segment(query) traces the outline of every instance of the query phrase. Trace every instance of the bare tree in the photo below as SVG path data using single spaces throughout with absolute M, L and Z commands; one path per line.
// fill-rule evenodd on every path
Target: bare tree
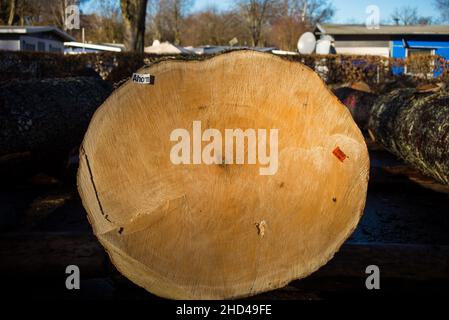
M 17 4 L 17 0 L 10 0 L 9 3 L 9 12 L 7 25 L 12 25 L 14 21 L 15 13 Z
M 162 16 L 163 0 L 155 0 L 154 7 L 154 13 L 149 23 L 149 31 L 150 35 L 153 39 L 154 40 L 162 40 L 163 38 L 162 34 L 163 32 L 163 22 L 164 20 Z
M 12 25 L 16 16 L 17 0 L 0 0 L 0 23 L 3 24 Z
M 0 0 L 0 22 L 1 24 L 5 24 L 8 18 L 8 3 L 4 0 Z
M 436 9 L 440 12 L 440 17 L 443 23 L 444 22 L 449 22 L 449 0 L 434 0 L 434 5 Z
M 418 16 L 418 11 L 416 7 L 406 6 L 402 6 L 404 7 L 396 8 L 391 16 L 391 17 L 393 21 L 396 25 L 413 25 L 418 24 L 419 17 Z
M 433 22 L 434 21 L 432 17 L 431 16 L 425 17 L 427 16 L 422 16 L 418 18 L 417 24 L 420 25 L 431 25 Z
M 250 33 L 251 39 L 251 45 L 258 46 L 262 44 L 262 40 L 263 30 L 270 20 L 274 18 L 281 10 L 281 5 L 280 1 L 274 0 L 239 0 L 238 4 L 241 14 L 245 22 L 246 26 Z
M 308 20 L 310 25 L 314 25 L 317 23 L 327 22 L 327 21 L 331 20 L 335 13 L 335 9 L 331 2 L 327 0 L 303 0 L 307 3 L 306 8 L 305 16 Z
M 148 0 L 120 0 L 124 31 L 124 38 L 125 46 L 127 50 L 132 51 L 143 52 L 144 48 L 145 25 L 145 21 L 147 10 L 147 6 Z
M 155 13 L 153 19 L 154 38 L 170 41 L 176 44 L 180 44 L 183 31 L 183 26 L 186 15 L 193 2 L 192 0 L 159 0 L 156 4 Z
M 79 5 L 83 2 L 90 1 L 88 0 L 8 0 L 0 0 L 0 19 L 4 23 L 10 25 L 40 25 L 44 24 L 49 25 L 54 25 L 60 28 L 64 28 L 65 22 L 66 8 L 70 5 Z M 6 17 L 5 19 L 5 8 L 7 8 Z
M 8 25 L 32 25 L 40 22 L 41 21 L 46 21 L 46 19 L 43 19 L 43 11 L 42 9 L 44 2 L 43 0 L 15 0 L 13 4 L 11 0 L 10 3 L 11 3 L 9 12 Z
M 303 32 L 311 30 L 317 23 L 324 22 L 330 20 L 336 11 L 329 0 L 283 0 L 281 6 L 281 12 L 272 22 L 271 20 L 270 28 L 267 32 L 267 38 L 270 44 L 285 50 L 294 50 L 296 46 L 299 37 Z
M 330 20 L 334 16 L 335 12 L 335 8 L 329 0 L 283 0 L 283 7 L 282 15 L 285 16 L 294 17 L 298 20 L 309 25 L 313 26 L 317 23 L 325 22 Z
M 187 0 L 170 0 L 172 1 L 167 1 L 168 3 L 169 17 L 171 21 L 171 24 L 174 37 L 174 43 L 176 44 L 180 44 L 181 30 L 182 19 L 183 19 L 185 11 L 186 11 L 189 4 Z
M 81 23 L 85 30 L 86 39 L 94 42 L 123 43 L 123 31 L 120 4 L 117 0 L 96 0 L 95 2 L 91 2 L 91 9 L 94 13 L 87 15 L 81 15 Z
M 65 29 L 65 11 L 68 6 L 69 5 L 73 4 L 77 4 L 76 1 L 70 0 L 55 0 L 51 1 L 51 6 L 49 2 L 48 11 L 51 15 L 51 20 L 53 20 L 53 22 L 58 28 Z
M 12 25 L 19 23 L 20 18 L 20 14 L 24 11 L 20 9 L 24 7 L 25 0 L 0 0 L 0 22 L 1 24 Z M 24 20 L 23 18 L 22 21 Z
M 220 11 L 212 8 L 207 10 L 195 13 L 188 16 L 184 22 L 184 28 L 182 33 L 181 42 L 188 45 L 202 45 L 206 44 L 215 45 L 229 45 L 231 40 L 235 39 L 240 44 L 247 44 L 249 40 L 248 33 L 244 24 L 237 11 Z
M 307 25 L 301 20 L 303 19 L 293 16 L 281 16 L 272 22 L 270 28 L 267 32 L 267 40 L 269 45 L 277 47 L 284 50 L 295 50 L 298 39 L 302 33 L 308 30 Z

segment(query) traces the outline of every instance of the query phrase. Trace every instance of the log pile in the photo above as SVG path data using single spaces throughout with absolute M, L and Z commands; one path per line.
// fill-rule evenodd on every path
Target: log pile
M 449 185 L 449 92 L 444 89 L 431 90 L 417 87 L 419 88 L 411 88 L 397 89 L 383 94 L 377 95 L 346 88 L 337 89 L 336 94 L 340 99 L 351 111 L 360 127 L 365 129 L 386 149 L 426 175 L 433 178 L 442 184 Z
M 358 126 L 365 132 L 368 128 L 368 124 L 371 113 L 371 109 L 378 97 L 376 94 L 369 92 L 354 89 L 350 87 L 342 87 L 334 91 L 334 92 L 341 102 L 343 102 L 350 112 Z
M 0 171 L 5 174 L 12 174 L 18 171 L 18 166 L 22 164 L 21 169 L 28 166 L 35 170 L 43 164 L 50 166 L 68 157 L 70 150 L 80 145 L 82 139 L 91 117 L 96 109 L 106 98 L 112 90 L 111 86 L 99 78 L 91 77 L 77 77 L 75 78 L 62 78 L 19 80 L 13 80 L 0 83 Z
M 258 52 L 238 51 L 221 55 L 205 61 L 164 61 L 139 71 L 142 79 L 151 75 L 155 78 L 152 84 L 136 83 L 130 80 L 113 93 L 94 115 L 81 147 L 78 188 L 95 234 L 107 251 L 118 270 L 135 283 L 162 297 L 187 299 L 202 298 L 231 298 L 247 296 L 285 286 L 290 281 L 308 276 L 330 260 L 357 225 L 365 204 L 369 166 L 367 149 L 362 135 L 349 113 L 315 73 L 303 65 Z M 246 134 L 242 150 L 236 138 L 239 129 Z M 264 154 L 275 163 L 273 171 L 267 173 L 268 166 Z M 235 143 L 228 149 L 227 130 L 231 130 L 231 140 Z

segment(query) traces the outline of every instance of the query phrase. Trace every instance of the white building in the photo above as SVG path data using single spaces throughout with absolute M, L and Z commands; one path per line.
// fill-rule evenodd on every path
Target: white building
M 65 32 L 55 27 L 47 26 L 0 26 L 0 50 L 15 51 L 47 52 L 57 52 L 64 53 L 64 42 L 69 41 L 75 41 L 74 38 Z
M 379 28 L 368 28 L 364 25 L 336 24 L 317 24 L 314 32 L 317 37 L 321 37 L 325 36 L 331 38 L 337 54 L 364 55 L 374 55 L 397 58 L 405 58 L 415 54 L 422 54 L 429 55 L 436 54 L 449 59 L 449 25 L 380 25 Z
M 64 43 L 65 49 L 65 53 L 68 54 L 93 53 L 106 52 L 121 52 L 126 50 L 123 44 L 98 44 L 88 43 L 76 42 L 72 41 Z

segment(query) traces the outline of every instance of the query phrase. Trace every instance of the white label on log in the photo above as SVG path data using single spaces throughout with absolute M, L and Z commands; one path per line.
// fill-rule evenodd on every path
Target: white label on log
M 148 85 L 151 84 L 151 85 L 154 84 L 155 78 L 153 75 L 149 74 L 143 74 L 133 73 L 132 77 L 132 81 L 135 83 Z

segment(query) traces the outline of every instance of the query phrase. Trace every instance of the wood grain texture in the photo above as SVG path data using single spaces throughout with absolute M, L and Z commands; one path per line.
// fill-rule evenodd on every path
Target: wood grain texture
M 283 60 L 272 55 L 249 51 L 237 51 L 218 56 L 206 61 L 165 61 L 139 71 L 156 76 L 155 86 L 138 85 L 129 81 L 114 92 L 94 115 L 82 145 L 78 178 L 78 188 L 95 233 L 118 269 L 135 283 L 160 296 L 181 299 L 212 299 L 244 297 L 284 286 L 292 280 L 305 277 L 330 260 L 357 225 L 365 204 L 369 166 L 367 149 L 363 138 L 350 114 L 313 71 L 303 65 Z M 279 169 L 275 175 L 259 175 L 259 164 L 191 165 L 174 165 L 170 160 L 170 151 L 173 144 L 169 139 L 171 131 L 177 128 L 191 128 L 194 120 L 202 122 L 203 128 L 232 129 L 279 129 Z M 338 147 L 347 157 L 342 162 L 332 152 Z

